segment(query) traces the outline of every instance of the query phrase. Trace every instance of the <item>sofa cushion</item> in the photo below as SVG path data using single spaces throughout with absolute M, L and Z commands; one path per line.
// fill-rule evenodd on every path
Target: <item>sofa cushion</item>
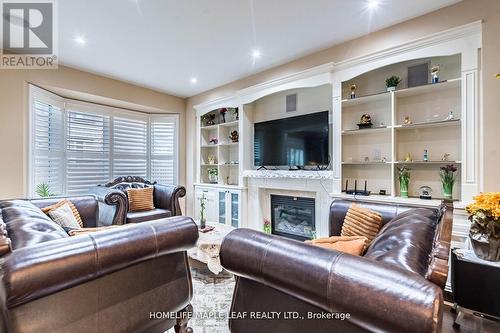
M 425 277 L 428 267 L 432 252 L 434 236 L 437 224 L 439 220 L 439 210 L 423 208 L 418 208 L 409 210 L 396 216 L 384 226 L 365 253 L 365 257 L 400 267 L 418 274 Z
M 353 255 L 359 256 L 363 254 L 365 247 L 368 242 L 367 238 L 363 236 L 330 236 L 332 237 L 309 240 L 305 242 L 313 245 L 346 253 Z
M 127 193 L 129 206 L 129 212 L 145 211 L 154 210 L 153 197 L 154 188 L 150 187 L 148 188 L 138 188 L 140 189 L 131 188 L 127 189 Z
M 41 209 L 44 213 L 50 216 L 50 212 L 57 209 L 66 204 L 68 204 L 71 210 L 73 215 L 77 222 L 79 226 L 79 227 L 83 227 L 83 222 L 79 212 L 75 205 L 70 201 L 66 199 L 62 199 L 55 204 L 45 207 Z
M 55 223 L 37 207 L 28 201 L 20 200 L 6 201 L 0 203 L 0 207 L 3 220 L 7 227 L 7 232 L 11 241 L 11 245 L 13 250 L 53 240 L 69 237 L 62 227 Z
M 171 211 L 166 209 L 155 208 L 155 209 L 147 211 L 137 212 L 129 212 L 127 215 L 127 223 L 136 223 L 154 220 L 169 217 L 173 216 L 172 215 Z

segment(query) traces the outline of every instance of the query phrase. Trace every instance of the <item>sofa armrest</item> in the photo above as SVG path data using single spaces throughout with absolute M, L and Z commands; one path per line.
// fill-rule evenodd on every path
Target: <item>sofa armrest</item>
M 182 186 L 170 185 L 154 184 L 154 205 L 158 208 L 167 209 L 171 211 L 173 216 L 178 216 L 182 215 L 182 213 L 179 202 L 179 198 L 186 196 L 186 189 Z
M 367 258 L 354 256 L 246 229 L 239 229 L 230 233 L 222 243 L 220 256 L 223 267 L 235 274 L 271 287 L 329 312 L 339 312 L 350 313 L 352 323 L 371 331 L 400 332 L 435 332 L 440 330 L 443 299 L 441 290 L 435 285 L 416 274 L 382 263 L 377 263 Z
M 90 189 L 89 192 L 95 195 L 99 204 L 99 225 L 118 225 L 126 223 L 126 215 L 128 211 L 128 200 L 126 195 L 122 191 L 102 186 L 95 186 Z
M 46 242 L 17 250 L 6 256 L 3 265 L 3 277 L 4 293 L 8 307 L 12 308 L 25 303 L 86 282 L 135 264 L 168 254 L 185 251 L 195 245 L 198 238 L 198 228 L 191 218 L 185 217 L 174 217 L 136 224 L 131 224 L 98 232 Z

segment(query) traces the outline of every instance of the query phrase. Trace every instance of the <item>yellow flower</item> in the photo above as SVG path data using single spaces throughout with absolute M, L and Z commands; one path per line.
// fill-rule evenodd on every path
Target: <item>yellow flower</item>
M 489 193 L 482 193 L 474 197 L 475 202 L 469 204 L 466 208 L 467 213 L 471 216 L 473 216 L 480 212 L 484 213 L 488 217 L 494 219 L 500 219 L 500 192 L 491 192 Z

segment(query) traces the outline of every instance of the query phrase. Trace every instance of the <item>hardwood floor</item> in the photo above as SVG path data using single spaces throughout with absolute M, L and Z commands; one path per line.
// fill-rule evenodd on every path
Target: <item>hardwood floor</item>
M 457 314 L 451 312 L 451 303 L 446 303 L 445 309 L 443 315 L 443 326 L 442 333 L 472 333 L 481 332 L 480 328 L 482 323 L 483 328 L 482 332 L 487 333 L 495 333 L 500 332 L 500 322 L 493 321 L 491 320 L 478 318 L 467 312 L 464 317 L 463 323 L 460 328 L 453 328 L 453 323 Z

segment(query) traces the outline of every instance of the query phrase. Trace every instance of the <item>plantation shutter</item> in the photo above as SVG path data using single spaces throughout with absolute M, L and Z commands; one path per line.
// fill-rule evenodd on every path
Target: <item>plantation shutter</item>
M 177 124 L 178 120 L 177 116 L 151 116 L 151 179 L 161 184 L 177 184 L 177 179 Z
M 106 115 L 69 109 L 67 112 L 67 135 L 66 144 L 67 148 L 66 161 L 66 180 L 67 184 L 66 189 L 66 195 L 72 195 L 85 194 L 93 186 L 108 182 L 110 178 L 110 117 Z
M 33 167 L 30 171 L 32 176 L 31 185 L 31 196 L 36 195 L 36 191 L 37 187 L 45 185 L 50 193 L 54 195 L 60 195 L 64 193 L 64 146 L 63 142 L 64 138 L 64 116 L 61 102 L 47 98 L 42 98 L 38 96 L 34 96 L 32 103 L 33 112 L 31 133 L 32 138 Z
M 148 116 L 115 116 L 113 119 L 113 178 L 131 175 L 147 178 L 148 161 Z

